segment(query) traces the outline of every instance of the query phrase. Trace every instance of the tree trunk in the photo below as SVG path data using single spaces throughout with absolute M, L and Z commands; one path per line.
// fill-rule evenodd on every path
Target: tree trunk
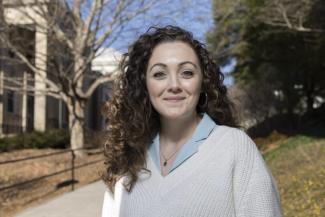
M 74 88 L 74 96 L 70 98 L 69 118 L 70 138 L 71 149 L 79 149 L 85 147 L 84 141 L 84 137 L 85 107 L 85 103 L 82 99 L 77 96 L 79 93 L 83 91 L 83 73 L 85 62 L 81 54 L 83 53 L 81 48 L 83 44 L 75 44 L 75 51 L 78 51 L 74 55 L 74 79 L 76 79 L 76 85 Z M 76 150 L 75 153 L 79 156 L 83 156 L 86 150 Z M 78 35 L 76 41 L 78 41 Z
M 315 82 L 312 76 L 311 77 L 311 73 L 307 73 L 307 72 L 303 75 L 305 75 L 304 92 L 305 92 L 307 108 L 307 114 L 313 114 L 314 109 L 313 108 L 314 100 Z
M 3 78 L 4 80 L 4 75 L 3 66 L 4 60 L 2 59 L 4 56 L 4 46 L 2 41 L 0 39 L 0 136 L 2 136 L 3 132 L 3 113 L 3 103 L 4 99 L 3 97 L 4 89 L 3 87 L 4 83 Z M 0 35 L 1 37 L 5 33 L 3 29 L 4 29 L 4 25 L 3 6 L 3 2 L 4 1 L 0 0 Z
M 314 98 L 313 98 L 312 94 L 308 94 L 307 97 L 307 113 L 309 114 L 313 114 L 314 109 L 313 106 L 314 102 Z
M 71 149 L 77 149 L 84 148 L 84 109 L 83 102 L 80 102 L 75 99 L 72 99 L 76 101 L 70 105 L 69 108 L 69 121 L 70 141 Z M 84 156 L 85 152 L 85 150 L 76 150 L 75 153 L 78 156 Z

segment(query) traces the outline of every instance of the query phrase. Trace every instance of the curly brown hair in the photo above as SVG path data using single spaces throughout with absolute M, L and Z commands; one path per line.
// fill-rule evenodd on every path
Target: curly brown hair
M 128 53 L 124 54 L 120 66 L 121 71 L 115 83 L 113 96 L 106 106 L 106 112 L 108 123 L 107 128 L 108 132 L 106 141 L 104 145 L 104 152 L 106 169 L 102 176 L 103 181 L 105 182 L 111 192 L 114 193 L 114 186 L 119 179 L 125 175 L 129 181 L 123 184 L 127 191 L 130 192 L 138 179 L 138 173 L 142 170 L 149 172 L 146 168 L 146 152 L 154 137 L 160 129 L 160 124 L 159 115 L 152 106 L 149 97 L 146 85 L 146 73 L 149 60 L 155 47 L 161 43 L 177 41 L 183 42 L 191 46 L 197 55 L 200 63 L 203 75 L 202 87 L 202 91 L 207 98 L 203 106 L 197 106 L 197 112 L 201 113 L 206 112 L 217 124 L 238 127 L 234 115 L 234 106 L 227 96 L 227 89 L 223 82 L 224 76 L 220 71 L 218 66 L 206 49 L 205 45 L 194 39 L 191 33 L 185 30 L 175 26 L 167 26 L 162 28 L 152 27 L 129 47 Z M 202 101 L 201 96 L 198 105 Z

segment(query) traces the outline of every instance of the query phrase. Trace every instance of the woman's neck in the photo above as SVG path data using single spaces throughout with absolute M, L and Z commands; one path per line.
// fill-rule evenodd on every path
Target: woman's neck
M 169 146 L 170 145 L 172 146 L 177 145 L 180 143 L 184 143 L 193 133 L 195 130 L 201 119 L 201 118 L 196 112 L 191 115 L 187 117 L 183 118 L 173 119 L 168 119 L 161 117 L 160 120 L 161 125 L 160 138 L 161 141 L 165 141 L 163 143 Z

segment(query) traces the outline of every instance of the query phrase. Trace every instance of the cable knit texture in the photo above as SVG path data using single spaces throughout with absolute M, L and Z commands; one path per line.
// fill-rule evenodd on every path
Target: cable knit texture
M 128 193 L 122 186 L 123 178 L 116 184 L 114 198 L 109 191 L 105 192 L 102 217 L 282 217 L 279 196 L 274 178 L 265 163 L 261 155 L 253 141 L 248 137 L 246 133 L 238 129 L 225 126 L 219 126 L 199 147 L 199 151 L 186 160 L 186 161 L 165 177 L 161 175 L 150 156 L 147 157 L 147 168 L 151 171 L 151 175 L 146 172 L 141 172 L 138 180 L 132 192 Z

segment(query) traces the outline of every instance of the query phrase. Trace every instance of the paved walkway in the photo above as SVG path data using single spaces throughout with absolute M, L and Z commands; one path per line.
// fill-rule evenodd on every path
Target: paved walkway
M 96 182 L 80 188 L 72 192 L 68 192 L 63 195 L 53 199 L 37 207 L 30 208 L 15 216 L 16 217 L 100 217 L 102 207 L 105 188 L 104 183 L 101 181 Z

